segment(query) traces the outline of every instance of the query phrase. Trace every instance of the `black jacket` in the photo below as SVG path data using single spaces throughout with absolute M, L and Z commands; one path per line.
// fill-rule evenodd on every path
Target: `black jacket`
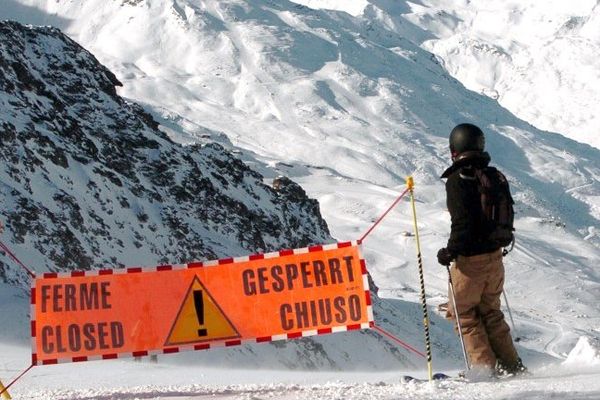
M 470 256 L 492 252 L 500 248 L 496 244 L 489 242 L 486 238 L 481 224 L 482 218 L 481 198 L 477 188 L 476 179 L 474 173 L 475 168 L 485 168 L 491 160 L 487 152 L 470 151 L 460 154 L 455 160 L 452 166 L 442 174 L 442 178 L 447 178 L 446 186 L 447 206 L 451 216 L 451 232 L 447 247 L 452 255 Z

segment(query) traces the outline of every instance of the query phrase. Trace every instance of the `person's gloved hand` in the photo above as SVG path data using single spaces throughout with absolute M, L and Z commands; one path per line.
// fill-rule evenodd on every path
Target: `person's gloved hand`
M 451 254 L 447 248 L 443 248 L 439 250 L 437 254 L 438 263 L 444 266 L 449 266 L 455 257 L 453 254 Z

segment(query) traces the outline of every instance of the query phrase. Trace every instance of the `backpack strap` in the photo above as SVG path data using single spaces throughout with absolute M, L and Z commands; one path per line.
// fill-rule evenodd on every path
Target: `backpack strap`
M 515 245 L 515 237 L 514 234 L 509 248 L 507 250 L 506 246 L 504 249 L 503 247 L 502 256 L 504 257 L 508 255 L 513 249 Z

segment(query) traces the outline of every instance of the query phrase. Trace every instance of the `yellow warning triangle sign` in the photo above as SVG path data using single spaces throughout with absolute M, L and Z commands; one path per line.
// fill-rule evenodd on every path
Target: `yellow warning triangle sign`
M 189 288 L 176 318 L 170 330 L 165 346 L 186 344 L 209 341 L 232 339 L 241 337 L 239 333 L 221 309 L 201 282 L 196 275 Z

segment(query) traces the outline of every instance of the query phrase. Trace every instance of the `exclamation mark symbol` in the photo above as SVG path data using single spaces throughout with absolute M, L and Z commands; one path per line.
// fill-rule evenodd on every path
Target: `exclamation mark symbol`
M 194 302 L 198 321 L 200 326 L 204 326 L 204 307 L 203 294 L 202 290 L 193 290 Z M 198 336 L 201 337 L 209 335 L 206 328 L 198 329 Z

